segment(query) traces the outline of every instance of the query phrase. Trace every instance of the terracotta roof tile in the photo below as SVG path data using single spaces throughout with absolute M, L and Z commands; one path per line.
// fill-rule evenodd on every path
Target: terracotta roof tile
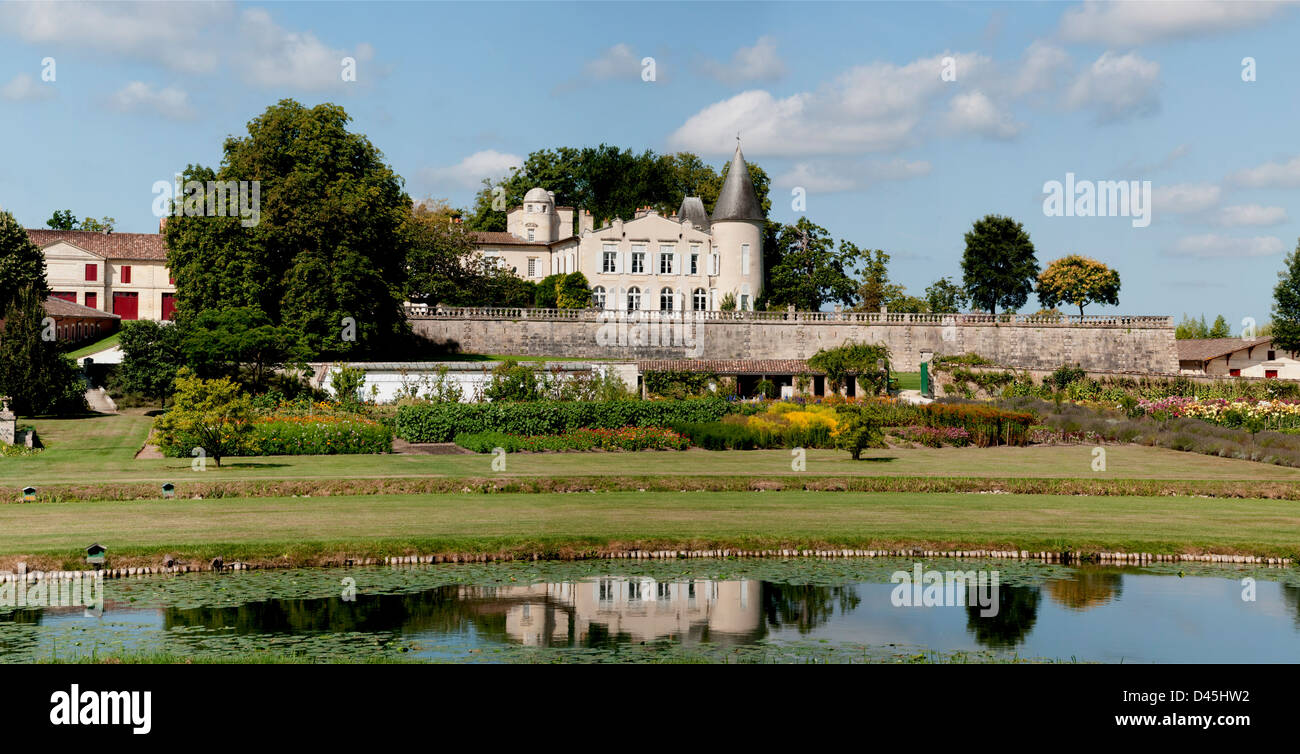
M 69 317 L 92 318 L 120 319 L 120 316 L 51 296 L 44 300 L 43 307 L 46 313 L 52 317 Z
M 166 250 L 163 234 L 119 233 L 115 232 L 106 234 L 89 231 L 70 231 L 35 229 L 27 229 L 28 235 L 37 246 L 43 248 L 59 241 L 64 241 L 96 255 L 109 259 L 166 261 Z
M 1179 361 L 1205 361 L 1259 345 L 1272 342 L 1270 337 L 1252 339 L 1234 338 L 1188 339 L 1180 339 L 1175 342 Z

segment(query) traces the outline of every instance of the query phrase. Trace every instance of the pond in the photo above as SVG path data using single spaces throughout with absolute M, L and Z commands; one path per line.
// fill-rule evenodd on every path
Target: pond
M 1300 573 L 1291 568 L 1173 565 L 1134 567 L 1073 567 L 1025 561 L 857 559 L 729 560 L 616 562 L 604 561 L 315 569 L 145 577 L 103 581 L 103 609 L 98 613 L 77 607 L 0 607 L 0 663 L 179 654 L 200 659 L 260 655 L 304 661 L 559 662 L 944 662 L 1062 661 L 1128 663 L 1300 661 Z

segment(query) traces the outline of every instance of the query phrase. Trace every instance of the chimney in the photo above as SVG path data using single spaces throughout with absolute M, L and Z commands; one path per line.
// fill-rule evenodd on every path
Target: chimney
M 165 216 L 159 219 L 159 234 L 165 233 L 165 227 L 167 222 L 167 218 Z
M 579 212 L 579 235 L 588 232 L 594 231 L 594 219 L 592 213 L 582 208 Z

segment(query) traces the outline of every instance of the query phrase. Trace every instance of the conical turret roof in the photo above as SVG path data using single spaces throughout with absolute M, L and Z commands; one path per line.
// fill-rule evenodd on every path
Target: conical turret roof
M 763 220 L 764 216 L 739 145 L 738 143 L 724 183 L 718 198 L 712 218 L 713 222 L 733 220 Z

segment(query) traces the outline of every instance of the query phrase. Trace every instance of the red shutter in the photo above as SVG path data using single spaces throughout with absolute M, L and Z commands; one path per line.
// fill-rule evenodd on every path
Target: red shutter
M 1265 378 L 1277 378 L 1278 373 L 1277 370 L 1265 370 Z
M 1229 369 L 1229 375 L 1235 377 L 1240 377 L 1241 370 L 1237 368 Z
M 121 282 L 125 284 L 131 283 L 131 266 L 122 266 L 120 276 L 121 274 Z
M 84 295 L 84 305 L 90 308 L 98 309 L 97 293 L 93 292 L 86 292 Z
M 50 297 L 74 303 L 76 303 L 76 296 L 75 292 L 63 292 L 55 291 L 50 293 Z
M 85 281 L 97 281 L 97 264 L 85 264 Z
M 161 311 L 162 319 L 166 321 L 172 320 L 176 310 L 175 297 L 175 293 L 162 293 Z

